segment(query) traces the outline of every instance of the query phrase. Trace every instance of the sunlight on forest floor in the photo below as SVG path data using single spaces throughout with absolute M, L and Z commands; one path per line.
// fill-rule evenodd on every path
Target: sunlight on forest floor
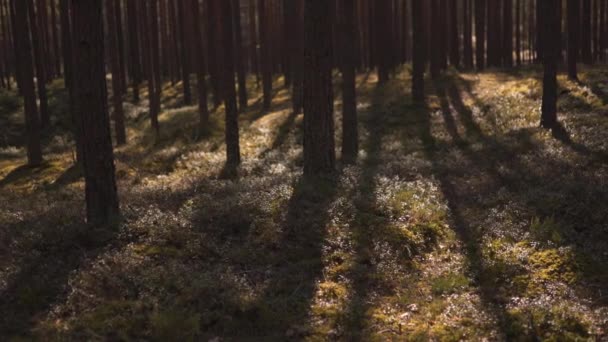
M 554 135 L 538 128 L 541 84 L 539 69 L 529 68 L 515 72 L 459 73 L 452 71 L 440 80 L 427 82 L 427 106 L 411 105 L 409 70 L 404 69 L 388 85 L 377 89 L 375 73 L 358 76 L 361 148 L 359 164 L 341 168 L 335 179 L 301 181 L 301 116 L 292 115 L 289 93 L 277 79 L 271 113 L 261 112 L 260 90 L 251 78 L 249 107 L 240 117 L 243 162 L 237 181 L 219 178 L 224 163 L 223 106 L 214 110 L 208 130 L 198 133 L 197 106 L 182 107 L 180 87 L 165 86 L 160 139 L 156 140 L 147 116 L 147 100 L 135 105 L 128 102 L 129 144 L 116 149 L 118 183 L 125 220 L 118 231 L 87 232 L 83 227 L 83 182 L 73 168 L 69 137 L 48 139 L 45 165 L 35 169 L 24 168 L 24 151 L 8 146 L 20 141 L 19 102 L 6 93 L 0 96 L 0 255 L 0 337 L 32 337 L 42 340 L 208 340 L 217 337 L 228 340 L 495 340 L 597 340 L 608 335 L 608 116 L 608 70 L 600 68 L 583 69 L 580 85 L 560 77 L 559 110 L 563 131 Z M 61 83 L 50 86 L 58 133 L 67 130 Z M 339 91 L 336 87 L 337 147 L 341 128 Z

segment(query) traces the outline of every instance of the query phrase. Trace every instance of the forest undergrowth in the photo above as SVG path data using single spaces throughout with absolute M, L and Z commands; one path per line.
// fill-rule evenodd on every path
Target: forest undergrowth
M 541 70 L 531 67 L 512 72 L 492 71 L 476 74 L 450 72 L 438 80 L 427 80 L 428 102 L 424 105 L 412 105 L 408 66 L 384 87 L 378 87 L 375 74 L 360 74 L 357 79 L 362 142 L 357 165 L 342 165 L 332 178 L 302 179 L 302 116 L 292 114 L 289 92 L 277 78 L 271 111 L 261 112 L 261 93 L 252 94 L 248 109 L 240 114 L 242 162 L 237 179 L 224 179 L 223 108 L 216 108 L 206 131 L 197 131 L 197 106 L 183 107 L 179 85 L 165 84 L 158 140 L 149 124 L 146 103 L 125 103 L 128 119 L 128 144 L 115 150 L 123 220 L 117 229 L 88 230 L 84 224 L 83 182 L 73 162 L 65 95 L 60 82 L 50 85 L 50 104 L 55 135 L 46 138 L 46 161 L 40 168 L 25 168 L 25 151 L 11 146 L 21 145 L 21 104 L 14 93 L 0 93 L 0 340 L 229 340 L 419 340 L 590 341 L 608 339 L 608 69 L 583 68 L 578 84 L 560 76 L 559 117 L 562 127 L 554 133 L 538 128 L 541 93 Z M 336 100 L 337 139 L 341 133 L 341 102 Z M 260 92 L 252 77 L 249 87 Z

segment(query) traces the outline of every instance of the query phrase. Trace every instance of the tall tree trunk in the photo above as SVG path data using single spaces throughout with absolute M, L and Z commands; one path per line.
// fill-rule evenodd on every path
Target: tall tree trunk
M 456 1 L 452 0 L 448 0 L 448 18 L 449 26 L 448 30 L 449 34 L 450 64 L 455 67 L 460 67 L 460 43 L 459 38 L 460 36 L 458 26 L 458 5 Z
M 431 0 L 430 7 L 431 5 L 431 13 L 433 13 L 433 18 L 432 27 L 430 33 L 430 43 L 431 47 L 430 52 L 430 70 L 432 78 L 438 78 L 440 73 L 441 67 L 441 50 L 445 48 L 442 44 L 442 36 L 445 31 L 443 25 L 440 14 L 442 2 L 441 0 Z
M 248 98 L 246 86 L 246 79 L 244 59 L 244 53 L 245 51 L 243 47 L 242 37 L 241 14 L 241 0 L 231 0 L 234 1 L 233 7 L 234 15 L 235 44 L 236 48 L 235 53 L 236 65 L 238 81 L 238 97 L 240 110 L 243 111 L 247 106 Z
M 207 87 L 205 77 L 205 53 L 203 43 L 203 38 L 200 19 L 200 8 L 198 0 L 192 0 L 192 8 L 195 44 L 194 45 L 197 62 L 197 83 L 198 93 L 199 115 L 199 131 L 202 132 L 207 126 L 209 118 L 209 114 L 207 98 Z
M 333 107 L 334 98 L 332 84 L 332 3 L 325 0 L 305 0 L 304 58 L 304 174 L 309 177 L 325 173 L 332 173 L 335 169 L 335 151 Z
M 133 101 L 138 104 L 140 98 L 140 92 L 139 90 L 141 81 L 140 62 L 140 50 L 139 32 L 137 1 L 139 0 L 127 0 L 128 33 L 129 39 L 129 62 L 131 79 L 132 83 Z
M 577 65 L 579 46 L 579 39 L 580 33 L 579 29 L 580 17 L 580 8 L 578 0 L 567 0 L 567 26 L 568 30 L 567 34 L 568 40 L 568 51 L 567 55 L 568 71 L 568 77 L 572 80 L 578 80 Z
M 52 43 L 54 54 L 53 52 L 54 59 L 53 61 L 55 65 L 55 73 L 57 76 L 61 76 L 61 52 L 59 46 L 59 36 L 57 16 L 57 4 L 56 0 L 51 0 L 50 3 L 51 19 L 51 23 Z
M 190 105 L 192 101 L 190 82 L 190 66 L 189 55 L 190 47 L 188 37 L 188 14 L 185 9 L 184 2 L 186 0 L 177 0 L 178 9 L 179 25 L 181 48 L 181 62 L 183 94 L 183 100 L 186 105 Z
M 486 19 L 486 0 L 475 0 L 475 25 L 476 47 L 476 66 L 478 70 L 483 70 L 485 67 L 485 45 L 486 35 L 485 31 Z
M 521 54 L 522 53 L 521 48 L 521 4 L 522 0 L 514 0 L 516 1 L 515 6 L 515 11 L 516 15 L 515 22 L 516 20 L 515 27 L 515 38 L 516 62 L 517 66 L 520 66 L 522 61 Z
M 222 83 L 224 89 L 223 93 L 225 108 L 225 136 L 227 157 L 226 166 L 226 170 L 234 170 L 241 162 L 240 152 L 237 102 L 235 85 L 234 46 L 233 41 L 234 33 L 233 28 L 234 12 L 232 8 L 233 2 L 224 0 L 213 0 L 220 2 L 219 7 L 221 11 L 221 17 L 216 18 L 222 23 L 218 27 L 222 29 L 223 47 L 225 60 L 222 64 L 224 68 L 223 73 L 224 79 Z
M 263 109 L 267 111 L 270 109 L 272 96 L 272 65 L 270 49 L 270 41 L 269 26 L 268 22 L 270 18 L 268 18 L 268 0 L 259 0 L 258 4 L 259 6 L 258 16 L 260 36 L 261 54 L 262 84 L 263 82 Z
M 116 29 L 115 27 L 117 43 L 120 71 L 121 92 L 124 94 L 127 88 L 126 75 L 125 51 L 124 40 L 123 20 L 122 11 L 122 0 L 114 0 L 115 2 L 114 9 L 115 13 L 115 17 Z
M 560 29 L 560 24 L 558 18 L 558 12 L 557 8 L 559 0 L 540 0 L 541 12 L 543 16 L 542 25 L 544 26 L 543 31 L 543 59 L 544 69 L 541 126 L 548 129 L 552 129 L 556 127 L 557 121 L 557 65 L 559 50 L 558 44 L 555 33 Z
M 504 0 L 503 23 L 503 65 L 507 67 L 513 67 L 513 5 L 512 0 Z
M 104 59 L 104 37 L 102 7 L 102 1 L 72 0 L 73 38 L 73 57 L 74 76 L 73 81 L 75 110 L 81 118 L 81 131 L 86 138 L 83 142 L 83 161 L 85 180 L 85 189 L 87 209 L 87 220 L 90 224 L 99 225 L 110 223 L 119 216 L 119 208 L 115 177 L 115 171 L 107 103 L 107 93 L 105 80 Z
M 464 66 L 468 69 L 473 68 L 473 54 L 472 31 L 472 0 L 464 0 L 463 9 L 463 48 Z
M 426 39 L 424 13 L 424 0 L 412 0 L 412 18 L 413 38 L 413 42 L 412 89 L 413 100 L 418 103 L 423 103 L 425 99 L 424 88 L 424 74 L 426 66 L 425 67 Z
M 118 39 L 115 2 L 110 0 L 106 2 L 106 17 L 108 25 L 108 41 L 109 47 L 112 78 L 112 95 L 114 127 L 115 130 L 116 142 L 119 146 L 126 144 L 126 136 L 125 119 L 122 94 L 122 80 L 119 56 Z
M 36 18 L 34 0 L 19 0 L 27 2 L 29 17 L 32 43 L 36 68 L 36 83 L 38 90 L 38 96 L 40 103 L 40 119 L 42 127 L 47 127 L 50 123 L 50 116 L 48 106 L 48 100 L 46 88 L 47 76 L 45 69 L 45 61 L 43 47 L 40 40 L 40 32 Z
M 591 29 L 591 0 L 582 0 L 582 8 L 581 29 L 582 27 L 581 36 L 581 54 L 583 63 L 588 64 L 592 64 Z
M 42 162 L 42 153 L 40 139 L 40 123 L 38 115 L 34 82 L 34 78 L 31 41 L 30 40 L 30 30 L 28 26 L 28 4 L 32 4 L 21 0 L 13 0 L 14 12 L 13 20 L 14 26 L 17 60 L 17 67 L 19 71 L 19 87 L 22 92 L 24 100 L 24 107 L 26 130 L 26 141 L 28 165 L 33 166 L 39 166 Z
M 356 89 L 355 70 L 356 60 L 355 37 L 355 0 L 343 0 L 342 17 L 342 49 L 343 54 L 342 61 L 342 86 L 343 108 L 343 127 L 342 150 L 342 160 L 347 163 L 355 163 L 358 153 L 358 130 L 356 100 Z
M 149 63 L 148 82 L 153 86 L 148 88 L 150 89 L 150 107 L 151 125 L 155 132 L 157 139 L 160 137 L 160 128 L 158 118 L 161 107 L 161 99 L 162 87 L 159 52 L 160 51 L 159 44 L 158 4 L 158 0 L 151 0 L 150 2 L 148 23 L 149 25 L 149 49 L 148 53 L 149 57 Z
M 376 46 L 378 74 L 378 80 L 379 84 L 384 84 L 389 80 L 391 61 L 392 41 L 391 37 L 390 12 L 391 14 L 389 0 L 381 0 L 379 1 L 375 1 L 375 18 Z

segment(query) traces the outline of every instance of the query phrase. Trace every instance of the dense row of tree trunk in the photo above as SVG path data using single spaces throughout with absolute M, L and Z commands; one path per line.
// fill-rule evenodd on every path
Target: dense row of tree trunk
M 600 0 L 304 0 L 0 0 L 0 88 L 12 89 L 16 85 L 24 100 L 28 163 L 38 166 L 43 160 L 40 134 L 54 122 L 47 100 L 47 84 L 62 76 L 69 95 L 78 158 L 85 170 L 90 222 L 104 222 L 118 211 L 113 169 L 111 121 L 117 146 L 127 143 L 124 102 L 129 94 L 135 103 L 140 101 L 141 86 L 146 85 L 150 124 L 159 139 L 162 132 L 160 117 L 164 81 L 180 86 L 184 105 L 198 101 L 199 131 L 204 131 L 209 123 L 210 107 L 224 105 L 225 112 L 227 165 L 234 169 L 240 162 L 238 113 L 248 106 L 248 75 L 261 87 L 261 101 L 264 111 L 271 108 L 278 77 L 291 90 L 293 114 L 304 112 L 304 170 L 307 175 L 329 172 L 335 167 L 333 69 L 340 70 L 343 107 L 342 159 L 346 162 L 355 162 L 358 154 L 356 76 L 358 71 L 377 70 L 379 85 L 385 84 L 399 65 L 412 61 L 412 98 L 423 104 L 425 91 L 424 76 L 428 68 L 432 77 L 438 77 L 450 67 L 482 70 L 489 67 L 510 67 L 527 63 L 543 63 L 545 68 L 542 126 L 553 127 L 556 123 L 556 75 L 559 62 L 567 62 L 568 77 L 576 81 L 578 60 L 588 64 L 605 61 L 608 50 L 608 0 Z M 105 74 L 111 73 L 111 117 L 108 111 Z

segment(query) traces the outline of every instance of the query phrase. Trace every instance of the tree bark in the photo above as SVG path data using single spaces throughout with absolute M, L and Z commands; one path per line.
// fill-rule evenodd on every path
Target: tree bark
M 198 0 L 192 0 L 192 7 L 195 45 L 194 45 L 196 57 L 198 61 L 197 66 L 197 83 L 198 93 L 199 115 L 199 131 L 202 132 L 207 126 L 209 118 L 209 114 L 207 96 L 207 87 L 205 77 L 205 66 L 206 62 L 205 57 L 205 53 L 203 45 L 203 38 L 200 19 L 200 8 Z
M 343 108 L 343 121 L 342 160 L 346 163 L 353 163 L 356 161 L 359 149 L 358 144 L 358 130 L 356 100 L 356 77 L 355 70 L 356 60 L 355 37 L 355 0 L 343 0 L 342 17 L 342 50 L 343 54 L 342 63 L 342 86 Z
M 104 37 L 102 7 L 102 1 L 78 0 L 72 0 L 73 38 L 73 64 L 75 77 L 73 78 L 75 111 L 80 117 L 81 130 L 85 138 L 83 142 L 83 161 L 85 180 L 85 190 L 87 209 L 87 221 L 93 225 L 102 225 L 110 223 L 119 216 L 119 208 L 115 177 L 115 171 L 107 103 L 107 93 L 105 80 L 104 59 Z
M 17 60 L 17 66 L 20 76 L 18 79 L 24 100 L 24 107 L 26 130 L 26 143 L 28 166 L 39 166 L 42 162 L 42 153 L 40 139 L 40 123 L 38 115 L 34 82 L 34 78 L 32 54 L 32 47 L 30 39 L 30 30 L 28 26 L 28 3 L 21 0 L 13 0 L 14 12 L 13 20 L 14 26 Z
M 222 25 L 218 25 L 222 31 L 222 36 L 224 43 L 222 47 L 224 52 L 223 73 L 224 79 L 222 83 L 224 89 L 223 93 L 225 108 L 225 136 L 227 157 L 226 164 L 226 169 L 231 170 L 235 169 L 241 162 L 240 152 L 239 135 L 238 116 L 235 83 L 234 46 L 233 41 L 234 33 L 233 28 L 234 12 L 232 8 L 233 2 L 224 0 L 213 0 L 220 2 L 219 7 L 221 11 L 221 18 L 217 17 L 221 21 Z
M 269 28 L 268 19 L 268 8 L 267 0 L 258 0 L 259 9 L 258 14 L 260 35 L 261 55 L 262 82 L 263 84 L 263 109 L 266 111 L 270 109 L 272 96 L 272 65 L 270 49 L 270 40 L 268 26 Z
M 485 43 L 486 35 L 485 31 L 486 5 L 486 0 L 475 0 L 475 25 L 476 47 L 476 66 L 478 70 L 483 70 L 485 67 Z
M 19 0 L 27 2 L 31 35 L 31 40 L 33 48 L 33 53 L 36 69 L 36 83 L 38 91 L 38 96 L 40 104 L 40 122 L 43 128 L 50 125 L 50 116 L 48 106 L 48 100 L 46 88 L 47 78 L 44 54 L 41 38 L 40 31 L 36 18 L 34 0 Z
M 108 25 L 108 40 L 110 55 L 110 59 L 112 78 L 112 97 L 114 126 L 117 146 L 120 146 L 126 144 L 126 135 L 125 120 L 122 93 L 122 80 L 120 62 L 118 43 L 118 39 L 115 2 L 112 0 L 108 0 L 106 3 L 106 17 Z
M 559 51 L 559 47 L 555 33 L 560 28 L 560 24 L 558 20 L 558 0 L 540 0 L 540 9 L 543 16 L 542 24 L 543 26 L 543 59 L 544 69 L 541 126 L 548 129 L 552 129 L 556 127 L 557 121 L 557 63 Z
M 304 58 L 304 174 L 309 177 L 334 172 L 335 168 L 335 151 L 333 107 L 334 98 L 332 84 L 332 3 L 325 0 L 305 0 Z
M 425 57 L 426 51 L 425 38 L 426 34 L 425 31 L 424 8 L 423 0 L 412 0 L 412 14 L 413 42 L 412 88 L 412 92 L 413 100 L 418 103 L 423 103 L 425 99 L 424 88 Z
M 577 64 L 579 49 L 579 40 L 580 32 L 579 28 L 580 18 L 580 8 L 578 0 L 567 0 L 567 12 L 568 42 L 567 60 L 568 66 L 568 77 L 572 80 L 578 80 Z
M 182 75 L 183 97 L 184 104 L 190 105 L 192 101 L 190 82 L 190 69 L 189 52 L 190 46 L 188 40 L 188 14 L 185 9 L 184 2 L 186 0 L 177 0 L 178 9 L 179 25 L 181 48 L 181 65 Z

